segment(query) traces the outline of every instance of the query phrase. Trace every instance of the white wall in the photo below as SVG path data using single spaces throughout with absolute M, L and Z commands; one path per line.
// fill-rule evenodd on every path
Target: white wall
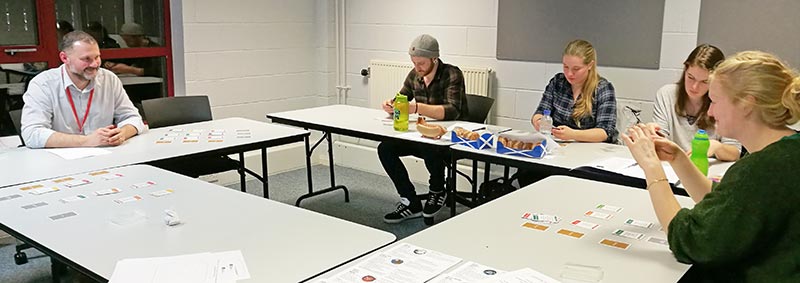
M 237 116 L 266 122 L 265 113 L 305 108 L 328 103 L 328 97 L 335 93 L 328 86 L 328 78 L 333 67 L 328 61 L 331 46 L 330 23 L 333 19 L 332 9 L 325 0 L 246 0 L 231 2 L 212 0 L 183 0 L 183 19 L 184 29 L 186 92 L 190 94 L 209 94 L 215 119 Z
M 333 5 L 328 0 L 243 0 L 237 1 L 199 0 L 182 0 L 184 60 L 183 70 L 186 81 L 186 94 L 204 94 L 209 96 L 214 118 L 242 117 L 265 122 L 268 113 L 326 105 L 335 94 L 331 79 L 335 65 L 330 62 L 333 58 Z M 305 167 L 303 145 L 298 143 L 269 149 L 269 170 L 273 173 Z M 238 183 L 238 176 L 233 171 L 204 177 L 208 181 L 214 181 L 223 184 Z M 247 167 L 257 172 L 261 170 L 258 152 L 251 152 L 246 155 Z
M 370 59 L 380 59 L 408 61 L 407 48 L 414 37 L 422 33 L 429 33 L 439 40 L 443 61 L 461 66 L 489 67 L 497 71 L 494 95 L 497 99 L 494 120 L 501 125 L 522 129 L 531 129 L 528 120 L 538 104 L 543 90 L 550 78 L 561 70 L 560 64 L 505 61 L 495 59 L 498 0 L 444 0 L 432 1 L 418 0 L 396 1 L 350 0 L 347 4 L 347 59 L 348 82 L 353 86 L 348 103 L 355 105 L 367 105 L 368 85 L 359 73 L 360 69 L 366 67 Z M 681 72 L 683 60 L 696 45 L 700 3 L 696 0 L 666 0 L 661 53 L 661 69 L 652 70 L 606 67 L 600 62 L 600 74 L 613 83 L 616 89 L 620 109 L 627 104 L 634 104 L 636 108 L 645 110 L 645 120 L 651 120 L 652 106 L 651 102 L 656 90 L 664 84 L 676 81 Z

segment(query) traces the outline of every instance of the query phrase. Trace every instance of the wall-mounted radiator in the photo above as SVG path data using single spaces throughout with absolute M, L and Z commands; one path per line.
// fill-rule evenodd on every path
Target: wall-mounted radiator
M 402 87 L 404 81 L 409 72 L 413 68 L 413 64 L 409 62 L 396 62 L 376 60 L 370 60 L 369 78 L 370 106 L 373 108 L 380 108 L 382 102 L 394 96 Z M 491 69 L 487 68 L 481 68 L 458 66 L 464 74 L 465 80 L 466 93 L 489 96 L 490 84 L 490 77 Z

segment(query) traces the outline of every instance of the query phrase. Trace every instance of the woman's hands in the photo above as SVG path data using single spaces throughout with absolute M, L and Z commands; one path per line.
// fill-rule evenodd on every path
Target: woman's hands
M 665 161 L 672 162 L 680 156 L 686 156 L 686 153 L 676 144 L 655 134 L 654 129 L 648 125 L 641 124 L 628 128 L 628 134 L 622 134 L 622 138 L 624 142 L 629 149 L 634 158 L 644 170 L 657 167 L 661 169 L 660 161 Z

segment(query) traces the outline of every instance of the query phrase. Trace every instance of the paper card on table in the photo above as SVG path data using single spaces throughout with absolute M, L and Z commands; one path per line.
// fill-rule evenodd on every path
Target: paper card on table
M 37 208 L 39 207 L 46 206 L 49 204 L 46 202 L 39 202 L 31 204 L 21 206 L 21 208 L 26 209 L 26 210 L 29 209 Z
M 565 229 L 561 229 L 556 233 L 563 235 L 579 239 L 583 237 L 586 234 L 579 232 L 577 232 Z
M 571 222 L 572 225 L 586 229 L 593 230 L 597 229 L 600 225 L 598 224 L 593 223 L 585 221 L 577 220 L 573 220 L 575 221 Z
M 595 207 L 595 208 L 601 210 L 607 211 L 615 213 L 621 212 L 624 209 L 621 207 L 613 206 L 604 204 L 600 204 Z
M 90 176 L 97 176 L 107 174 L 111 172 L 103 170 L 102 171 L 98 171 L 89 173 Z
M 458 283 L 475 282 L 496 277 L 500 274 L 504 273 L 506 271 L 501 270 L 478 263 L 469 261 L 471 262 L 465 262 L 451 271 L 442 274 L 427 282 L 428 283 Z
M 110 154 L 112 151 L 100 148 L 82 147 L 80 148 L 53 148 L 43 149 L 43 150 L 59 156 L 60 157 L 67 160 L 71 160 L 89 157 L 101 155 Z
M 82 195 L 76 195 L 74 196 L 63 198 L 62 197 L 61 202 L 66 203 L 74 202 L 86 199 L 86 196 Z
M 133 196 L 117 199 L 114 201 L 119 204 L 120 204 L 132 202 L 138 201 L 142 199 L 140 196 L 136 195 L 134 196 Z
M 19 188 L 21 191 L 25 191 L 40 188 L 44 186 L 40 184 L 36 184 L 37 185 L 28 186 Z
M 138 183 L 131 185 L 131 188 L 135 189 L 139 189 L 155 185 L 156 183 L 152 181 L 148 181 L 144 182 Z
M 21 198 L 22 196 L 23 195 L 15 194 L 11 194 L 13 195 L 9 195 L 1 197 L 0 196 L 0 201 L 5 201 L 12 200 L 17 198 Z
M 101 177 L 105 180 L 111 180 L 119 178 L 124 176 L 122 174 L 114 173 L 112 174 L 108 174 Z
M 554 224 L 555 224 L 559 223 L 561 219 L 557 216 L 556 215 L 552 215 L 537 213 L 535 213 L 527 212 L 523 214 L 522 218 L 525 219 L 535 222 Z
M 648 229 L 653 227 L 656 225 L 652 222 L 650 222 L 641 220 L 637 220 L 630 218 L 628 218 L 625 222 L 626 225 L 634 226 L 637 227 L 646 228 Z
M 58 187 L 41 187 L 43 188 L 39 188 L 31 190 L 30 191 L 29 193 L 33 195 L 40 195 L 48 193 L 56 192 L 60 190 Z
M 190 131 L 193 133 L 201 133 L 205 131 L 202 129 L 194 129 Z
M 211 129 L 210 132 L 213 133 L 223 133 L 227 131 L 224 129 Z
M 224 136 L 224 133 L 222 132 L 211 132 L 207 135 L 210 136 Z
M 101 196 L 115 194 L 121 192 L 121 190 L 117 188 L 110 188 L 112 189 L 107 189 L 96 191 L 95 190 L 95 194 L 98 196 Z
M 187 130 L 180 128 L 173 128 L 175 129 L 171 129 L 168 131 L 173 132 L 184 132 Z
M 645 237 L 645 235 L 641 233 L 629 231 L 627 231 L 620 229 L 618 229 L 614 231 L 613 230 L 612 234 L 618 236 L 626 238 L 640 240 Z
M 652 236 L 648 238 L 647 241 L 653 243 L 667 246 L 669 245 L 667 239 Z
M 62 178 L 58 179 L 52 181 L 56 183 L 61 183 L 71 181 L 75 179 L 71 177 L 64 177 L 66 178 Z
M 644 172 L 635 160 L 631 158 L 613 157 L 609 157 L 596 160 L 586 165 L 587 166 L 596 168 L 608 171 L 627 176 L 644 179 L 645 177 Z M 675 183 L 679 180 L 676 174 L 668 162 L 662 162 L 662 166 L 667 177 L 670 183 Z
M 590 217 L 606 220 L 612 219 L 613 215 L 606 213 L 589 210 L 583 214 Z
M 167 195 L 168 195 L 174 192 L 172 189 L 164 189 L 166 190 L 161 190 L 153 192 L 150 193 L 151 196 L 157 197 L 161 197 Z
M 522 226 L 528 228 L 535 229 L 533 230 L 545 231 L 550 227 L 546 225 L 542 225 L 531 223 L 527 223 L 527 222 L 522 225 Z
M 209 139 L 208 142 L 213 143 L 219 143 L 225 141 L 221 139 Z
M 63 213 L 55 215 L 49 216 L 50 219 L 55 221 L 79 215 L 75 212 L 65 212 L 67 213 Z
M 524 268 L 519 270 L 511 271 L 500 274 L 496 277 L 482 280 L 476 282 L 483 283 L 489 283 L 493 282 L 506 283 L 530 283 L 534 282 L 543 283 L 558 283 L 560 282 L 548 276 L 541 273 L 530 268 Z
M 621 249 L 626 250 L 630 245 L 630 244 L 623 242 L 615 241 L 607 239 L 604 239 L 599 242 L 599 243 L 605 246 L 607 246 Z
M 77 180 L 72 180 L 64 183 L 64 185 L 70 188 L 93 183 L 91 181 L 84 179 L 75 179 Z

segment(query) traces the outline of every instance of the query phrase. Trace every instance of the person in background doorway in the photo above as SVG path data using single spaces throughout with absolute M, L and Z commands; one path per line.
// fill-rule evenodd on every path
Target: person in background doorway
M 116 74 L 131 74 L 137 76 L 161 77 L 161 61 L 157 58 L 131 58 L 129 59 L 114 59 L 114 61 L 107 61 L 103 63 L 103 67 L 110 70 Z M 143 27 L 136 23 L 124 23 L 119 33 L 129 48 L 158 47 L 159 45 L 152 41 L 145 35 Z

